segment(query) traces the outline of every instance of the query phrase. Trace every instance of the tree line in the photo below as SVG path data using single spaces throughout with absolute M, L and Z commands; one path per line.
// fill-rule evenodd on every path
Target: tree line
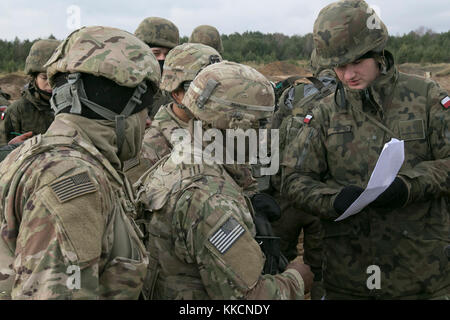
M 281 33 L 265 34 L 258 32 L 245 32 L 222 35 L 224 50 L 223 59 L 239 62 L 254 62 L 258 64 L 265 64 L 275 61 L 298 60 L 308 60 L 313 48 L 312 34 L 287 36 Z M 450 32 L 437 33 L 422 26 L 415 31 L 399 36 L 390 36 L 386 48 L 391 51 L 399 64 L 407 62 L 414 63 L 450 63 Z M 12 72 L 23 70 L 26 58 L 34 41 L 26 40 L 20 40 L 16 37 L 13 41 L 0 40 L 0 72 Z M 181 37 L 181 43 L 187 42 L 189 37 Z M 52 34 L 49 38 L 55 38 Z

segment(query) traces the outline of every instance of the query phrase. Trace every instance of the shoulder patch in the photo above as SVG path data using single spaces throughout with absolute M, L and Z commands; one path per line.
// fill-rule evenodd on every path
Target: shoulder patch
M 445 97 L 445 98 L 441 100 L 441 104 L 445 109 L 449 109 L 450 105 L 450 97 L 448 96 Z
M 246 230 L 241 226 L 237 220 L 231 217 L 209 238 L 209 242 L 223 255 L 239 238 Z
M 85 194 L 91 193 L 96 191 L 97 189 L 89 176 L 87 172 L 83 172 L 53 183 L 50 186 L 53 191 L 60 202 L 63 203 L 78 197 Z

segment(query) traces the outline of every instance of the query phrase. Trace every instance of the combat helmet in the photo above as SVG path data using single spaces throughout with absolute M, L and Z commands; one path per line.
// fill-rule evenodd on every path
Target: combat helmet
M 317 65 L 323 68 L 332 68 L 350 63 L 356 60 L 371 51 L 376 52 L 382 52 L 386 45 L 388 38 L 388 32 L 386 26 L 380 19 L 372 8 L 370 8 L 366 2 L 361 0 L 345 0 L 332 3 L 321 10 L 314 24 L 313 37 L 317 55 Z
M 274 111 L 275 97 L 274 91 L 270 82 L 260 73 L 254 69 L 248 66 L 228 61 L 212 64 L 201 71 L 194 80 L 186 93 L 182 102 L 194 116 L 208 126 L 219 129 L 241 129 L 245 130 L 251 128 L 258 129 L 272 117 Z
M 26 59 L 25 66 L 25 70 L 24 70 L 26 74 L 30 75 L 34 73 L 45 73 L 46 69 L 44 66 L 60 43 L 61 41 L 50 39 L 44 40 L 39 40 L 34 43 L 31 48 L 29 54 Z
M 218 52 L 222 54 L 224 50 L 222 42 L 221 37 L 218 31 L 215 27 L 208 25 L 202 25 L 195 28 L 192 33 L 189 39 L 189 43 L 201 43 L 215 48 Z
M 157 17 L 148 17 L 141 22 L 135 32 L 136 36 L 151 47 L 162 47 L 173 48 L 179 44 L 179 31 L 175 24 L 168 20 L 163 18 Z
M 202 69 L 211 64 L 222 61 L 222 58 L 218 52 L 213 48 L 209 46 L 197 43 L 187 43 L 174 47 L 167 55 L 163 69 L 164 70 L 161 82 L 160 89 L 170 92 L 175 91 L 181 84 L 189 84 Z
M 71 106 L 70 113 L 80 115 L 82 111 L 82 104 L 105 119 L 115 121 L 119 150 L 122 146 L 124 135 L 124 120 L 134 112 L 137 106 L 142 104 L 141 98 L 148 89 L 147 85 L 153 86 L 154 92 L 159 85 L 161 76 L 159 64 L 151 50 L 146 44 L 130 33 L 116 28 L 97 26 L 79 28 L 71 34 L 58 47 L 46 65 L 50 86 L 55 87 L 55 76 L 60 73 L 64 74 L 68 73 L 66 84 L 54 88 L 50 103 L 56 115 L 67 107 Z M 81 76 L 83 73 L 108 79 L 123 87 L 135 88 L 131 98 L 119 114 L 108 108 L 97 104 L 89 100 L 84 89 L 83 81 Z

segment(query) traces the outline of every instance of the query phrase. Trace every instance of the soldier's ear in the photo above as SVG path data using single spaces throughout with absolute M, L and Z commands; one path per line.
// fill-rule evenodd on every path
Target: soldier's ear
M 181 86 L 179 87 L 173 91 L 171 93 L 172 98 L 176 101 L 177 104 L 182 104 L 182 101 L 184 97 L 185 91 L 183 87 Z

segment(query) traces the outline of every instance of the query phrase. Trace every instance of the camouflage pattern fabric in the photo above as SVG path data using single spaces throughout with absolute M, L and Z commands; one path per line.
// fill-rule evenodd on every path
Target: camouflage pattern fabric
M 108 157 L 115 152 L 103 143 L 101 154 L 97 148 L 95 131 L 83 131 L 81 127 L 105 129 L 99 122 L 71 115 L 58 115 L 46 134 L 33 137 L 11 153 L 0 165 L 0 215 L 1 221 L 0 256 L 0 298 L 9 299 L 138 299 L 146 273 L 148 258 L 131 219 L 136 216 L 131 188 L 128 182 L 112 165 L 114 159 Z M 77 268 L 79 272 L 79 288 L 75 277 Z
M 208 25 L 202 25 L 195 28 L 192 33 L 189 39 L 189 43 L 201 43 L 209 46 L 215 49 L 222 54 L 224 50 L 223 47 L 222 40 L 220 34 L 216 28 L 212 26 Z
M 272 118 L 274 109 L 275 97 L 272 85 L 263 75 L 251 67 L 236 63 L 227 61 L 224 61 L 210 65 L 201 71 L 191 84 L 182 102 L 197 119 L 201 119 L 203 123 L 218 129 L 239 128 L 244 130 L 250 128 L 260 128 L 260 120 L 267 120 Z M 208 103 L 203 103 L 205 99 L 200 98 L 204 91 L 210 84 L 217 84 L 217 85 L 206 100 Z
M 141 176 L 145 172 L 157 162 L 165 156 L 170 153 L 173 148 L 171 137 L 174 130 L 181 128 L 187 129 L 188 124 L 179 119 L 172 111 L 172 103 L 160 108 L 151 125 L 146 131 L 143 139 L 139 166 L 135 167 L 125 172 L 133 185 Z
M 151 255 L 150 260 L 148 277 L 144 286 L 144 293 L 148 298 L 157 299 L 302 299 L 304 294 L 303 280 L 297 271 L 290 269 L 279 275 L 262 275 L 265 257 L 254 238 L 255 233 L 250 202 L 242 195 L 242 190 L 222 166 L 190 165 L 176 165 L 169 156 L 143 176 L 145 188 L 139 193 L 139 200 L 144 206 L 149 218 L 149 237 L 147 247 Z M 225 235 L 223 246 L 214 241 L 222 231 Z M 233 234 L 237 236 L 234 241 Z
M 449 132 L 450 112 L 439 103 L 447 94 L 434 82 L 398 72 L 393 65 L 386 75 L 381 75 L 368 89 L 372 96 L 371 100 L 363 99 L 362 91 L 345 89 L 346 106 L 337 106 L 334 94 L 326 98 L 312 111 L 310 123 L 304 126 L 285 151 L 282 162 L 284 173 L 282 190 L 297 207 L 317 215 L 321 218 L 324 231 L 324 283 L 328 298 L 363 299 L 427 299 L 441 296 L 449 292 L 450 284 L 448 257 L 449 229 L 449 208 L 450 136 Z M 405 140 L 405 160 L 399 174 L 407 183 L 409 190 L 409 198 L 405 207 L 387 212 L 384 208 L 366 207 L 363 211 L 340 222 L 333 222 L 338 216 L 333 207 L 334 199 L 343 187 L 353 185 L 365 188 L 384 145 L 394 137 L 388 131 L 392 132 L 396 138 Z M 366 284 L 369 277 L 367 268 L 374 265 L 379 266 L 381 273 L 381 290 L 369 290 Z M 378 122 L 369 121 L 366 115 L 374 118 Z M 389 130 L 383 129 L 380 123 Z
M 51 109 L 49 101 L 43 99 L 35 88 L 34 82 L 30 82 L 24 89 L 21 98 L 13 103 L 8 107 L 5 122 L 5 133 L 8 141 L 17 136 L 17 135 L 13 133 L 18 133 L 22 134 L 31 131 L 36 135 L 45 133 L 54 119 L 54 111 Z
M 61 41 L 50 39 L 45 40 L 39 40 L 34 43 L 30 49 L 29 55 L 27 57 L 25 64 L 25 73 L 30 75 L 34 73 L 45 73 L 46 71 L 45 64 L 52 55 L 55 50 L 61 42 Z
M 157 17 L 150 17 L 143 20 L 139 25 L 134 34 L 141 40 L 147 44 L 153 47 L 160 47 L 173 48 L 179 44 L 179 31 L 177 27 L 170 21 L 166 19 Z
M 135 88 L 144 80 L 150 81 L 156 89 L 159 85 L 161 77 L 160 67 L 154 55 L 145 43 L 141 41 L 133 35 L 125 31 L 110 27 L 95 26 L 91 27 L 84 27 L 75 31 L 64 40 L 54 53 L 45 66 L 46 67 L 50 85 L 54 87 L 54 75 L 59 72 L 64 73 L 74 73 L 78 72 L 91 74 L 95 76 L 101 76 L 111 80 L 122 86 Z
M 222 61 L 222 58 L 216 50 L 206 45 L 195 43 L 186 43 L 173 48 L 167 55 L 163 69 L 163 73 L 161 82 L 160 89 L 168 92 L 172 92 L 178 88 L 184 81 L 193 81 L 195 77 L 202 69 L 211 64 Z
M 329 4 L 320 11 L 319 15 L 314 24 L 313 33 L 313 37 L 316 54 L 315 61 L 317 69 L 324 68 L 331 68 L 349 63 L 354 61 L 371 50 L 379 52 L 383 50 L 388 40 L 388 32 L 386 26 L 379 18 L 374 10 L 370 8 L 366 2 L 361 0 L 343 0 Z
M 155 116 L 161 107 L 170 103 L 174 101 L 173 100 L 169 93 L 166 92 L 158 89 L 154 96 L 153 97 L 153 101 L 151 105 L 147 107 L 149 119 L 153 120 Z

